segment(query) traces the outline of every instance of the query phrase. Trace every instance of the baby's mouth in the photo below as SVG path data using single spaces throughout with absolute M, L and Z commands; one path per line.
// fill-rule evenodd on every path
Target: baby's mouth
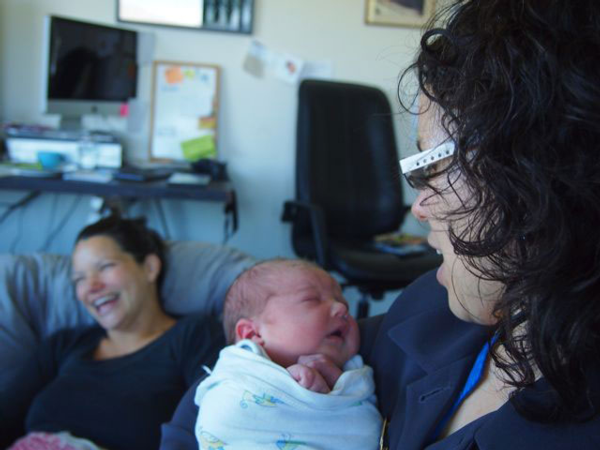
M 326 336 L 329 338 L 333 338 L 344 339 L 346 332 L 347 327 L 346 325 L 342 325 Z

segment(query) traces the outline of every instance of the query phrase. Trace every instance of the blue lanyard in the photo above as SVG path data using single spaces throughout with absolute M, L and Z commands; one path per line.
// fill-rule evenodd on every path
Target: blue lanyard
M 481 380 L 489 352 L 490 345 L 493 345 L 497 340 L 498 336 L 496 333 L 490 341 L 486 342 L 477 357 L 469 374 L 462 390 L 452 406 L 443 417 L 434 430 L 431 435 L 430 443 L 435 442 L 443 431 L 447 423 L 454 414 L 464 399 L 470 395 L 479 382 Z

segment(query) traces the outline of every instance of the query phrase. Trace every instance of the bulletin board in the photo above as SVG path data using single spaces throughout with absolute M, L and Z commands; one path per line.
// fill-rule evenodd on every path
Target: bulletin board
M 220 68 L 216 65 L 163 61 L 155 61 L 153 65 L 150 154 L 150 160 L 173 161 L 194 161 L 201 158 L 215 158 L 217 154 L 217 128 Z

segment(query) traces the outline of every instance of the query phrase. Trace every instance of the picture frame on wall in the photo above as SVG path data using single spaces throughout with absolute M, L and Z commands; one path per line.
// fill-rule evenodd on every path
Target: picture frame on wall
M 421 27 L 425 25 L 432 16 L 435 10 L 435 0 L 366 0 L 366 7 L 365 20 L 367 24 L 376 25 L 407 27 Z
M 219 31 L 234 33 L 251 34 L 253 26 L 254 0 L 117 0 L 117 20 L 121 22 L 156 25 L 200 30 Z

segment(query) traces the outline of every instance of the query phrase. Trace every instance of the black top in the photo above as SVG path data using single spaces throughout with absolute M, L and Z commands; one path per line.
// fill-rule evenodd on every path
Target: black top
M 160 425 L 169 420 L 183 394 L 203 372 L 202 365 L 213 366 L 224 341 L 220 324 L 215 320 L 197 316 L 190 316 L 180 320 L 162 336 L 136 352 L 125 356 L 98 361 L 91 358 L 105 332 L 101 327 L 79 328 L 60 331 L 43 343 L 36 356 L 11 385 L 1 388 L 4 392 L 0 400 L 0 447 L 4 448 L 13 440 L 23 434 L 23 420 L 26 432 L 37 431 L 68 431 L 76 436 L 86 438 L 101 446 L 113 450 L 126 449 L 130 450 L 158 448 L 160 439 Z

